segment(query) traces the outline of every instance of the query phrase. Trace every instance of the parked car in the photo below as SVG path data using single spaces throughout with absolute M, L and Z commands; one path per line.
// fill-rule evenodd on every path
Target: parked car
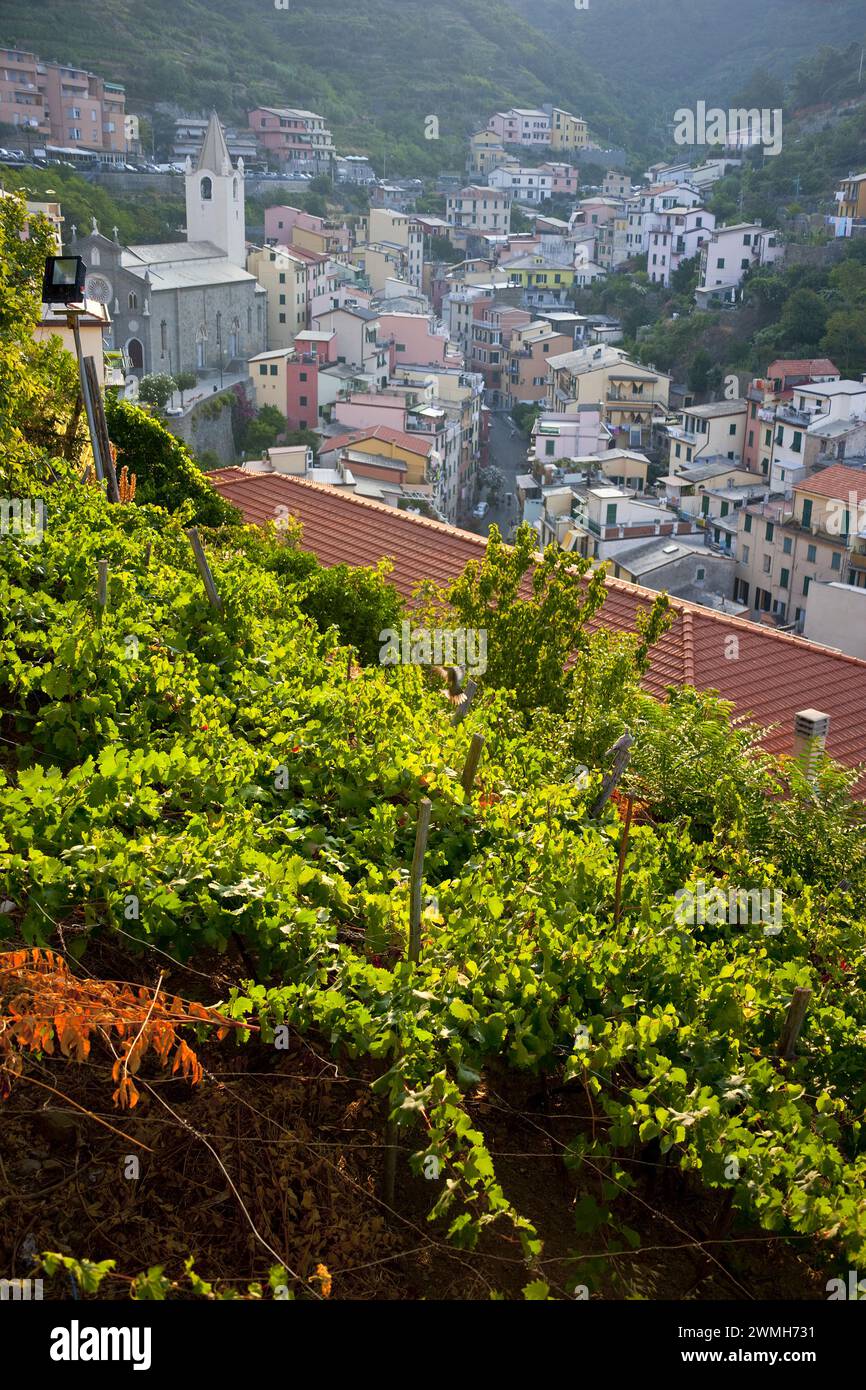
M 481 520 L 485 517 L 489 508 L 487 501 L 481 501 L 473 508 L 473 516 L 477 519 Z

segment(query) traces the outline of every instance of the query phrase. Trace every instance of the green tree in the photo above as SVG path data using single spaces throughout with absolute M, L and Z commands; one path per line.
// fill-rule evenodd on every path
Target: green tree
M 195 372 L 191 371 L 184 371 L 177 373 L 174 377 L 174 385 L 180 394 L 181 400 L 181 408 L 184 404 L 184 393 L 188 390 L 192 390 L 196 385 L 198 379 Z
M 854 378 L 866 372 L 866 324 L 862 311 L 837 311 L 827 320 L 826 331 L 820 345 L 822 351 L 834 362 L 844 377 Z
M 174 393 L 176 385 L 176 379 L 165 373 L 155 373 L 143 377 L 140 383 L 139 392 L 139 399 L 145 404 L 154 406 L 159 410 L 164 410 Z
M 171 511 L 178 510 L 187 501 L 192 503 L 194 520 L 202 525 L 214 526 L 239 520 L 237 511 L 219 495 L 197 465 L 183 443 L 168 431 L 162 422 L 129 402 L 115 400 L 110 394 L 105 401 L 110 439 L 118 450 L 118 470 L 125 465 L 137 477 L 136 504 L 156 503 Z
M 700 394 L 705 394 L 709 388 L 709 380 L 710 372 L 713 366 L 713 360 L 706 348 L 700 346 L 695 352 L 689 365 L 687 382 L 690 390 Z
M 786 300 L 781 317 L 781 329 L 784 341 L 789 348 L 797 347 L 810 348 L 817 347 L 825 330 L 828 317 L 828 309 L 826 304 L 818 294 L 809 289 L 798 289 Z
M 244 432 L 242 447 L 247 454 L 255 455 L 266 450 L 277 443 L 286 430 L 287 422 L 285 418 L 276 407 L 265 404 L 248 424 Z

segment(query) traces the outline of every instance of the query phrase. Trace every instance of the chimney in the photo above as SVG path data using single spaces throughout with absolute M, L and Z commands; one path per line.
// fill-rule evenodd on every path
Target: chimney
M 807 775 L 811 776 L 818 760 L 824 751 L 830 722 L 830 716 L 816 709 L 809 708 L 796 712 L 794 720 L 794 737 L 793 756 L 800 761 Z

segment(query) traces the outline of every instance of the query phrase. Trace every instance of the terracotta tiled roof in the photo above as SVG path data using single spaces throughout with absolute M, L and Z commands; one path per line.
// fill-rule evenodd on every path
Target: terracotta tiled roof
M 324 438 L 319 450 L 320 454 L 328 454 L 347 447 L 357 448 L 361 441 L 376 439 L 387 441 L 425 457 L 429 454 L 433 446 L 432 441 L 385 425 L 378 425 L 373 427 L 362 427 L 351 433 Z
M 771 363 L 767 371 L 767 378 L 772 379 L 781 378 L 793 375 L 823 375 L 838 374 L 838 368 L 828 359 L 779 359 Z
M 732 701 L 738 716 L 750 718 L 767 729 L 763 745 L 772 752 L 791 752 L 794 714 L 804 708 L 817 708 L 830 715 L 829 753 L 850 766 L 866 761 L 866 661 L 675 598 L 670 602 L 677 619 L 653 650 L 646 686 L 654 695 L 663 696 L 667 686 L 688 683 Z M 445 584 L 460 574 L 468 561 L 482 559 L 486 544 L 484 537 L 310 482 L 285 476 L 248 474 L 231 467 L 208 474 L 218 491 L 239 508 L 249 524 L 263 524 L 279 515 L 277 507 L 284 506 L 303 523 L 303 544 L 325 564 L 372 565 L 384 556 L 393 560 L 392 582 L 407 599 L 422 578 Z M 634 631 L 637 612 L 648 610 L 658 593 L 625 581 L 607 578 L 607 598 L 598 622 L 616 631 Z M 859 785 L 866 796 L 866 778 Z
M 802 479 L 796 485 L 797 489 L 820 496 L 848 501 L 850 493 L 856 495 L 858 503 L 866 498 L 866 471 L 842 465 L 834 465 L 825 470 Z

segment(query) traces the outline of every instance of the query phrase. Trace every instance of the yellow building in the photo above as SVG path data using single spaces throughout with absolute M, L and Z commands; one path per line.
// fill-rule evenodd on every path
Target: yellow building
M 267 292 L 268 318 L 268 342 L 272 348 L 292 347 L 296 334 L 307 328 L 309 297 L 307 262 L 284 247 L 272 247 L 250 251 L 247 260 L 247 269 Z
M 575 282 L 575 268 L 566 266 L 545 264 L 543 255 L 530 255 L 508 263 L 502 269 L 508 272 L 510 287 L 519 286 L 523 289 L 558 289 L 571 287 Z
M 835 195 L 838 206 L 838 216 L 859 219 L 866 219 L 866 173 L 858 175 L 852 175 L 843 181 L 840 188 Z
M 551 123 L 551 148 L 555 150 L 574 150 L 586 148 L 588 141 L 588 133 L 587 122 L 581 118 L 559 108 L 553 108 Z
M 667 417 L 671 380 L 670 375 L 637 365 L 620 349 L 600 345 L 558 355 L 549 361 L 548 407 L 553 413 L 566 414 L 578 412 L 583 405 L 594 404 L 600 406 L 602 420 L 614 434 L 616 445 L 642 449 L 650 445 L 653 427 L 662 425 Z
M 492 169 L 518 163 L 513 157 L 508 155 L 499 137 L 494 131 L 482 130 L 469 137 L 469 155 L 468 172 L 471 178 L 486 176 Z

